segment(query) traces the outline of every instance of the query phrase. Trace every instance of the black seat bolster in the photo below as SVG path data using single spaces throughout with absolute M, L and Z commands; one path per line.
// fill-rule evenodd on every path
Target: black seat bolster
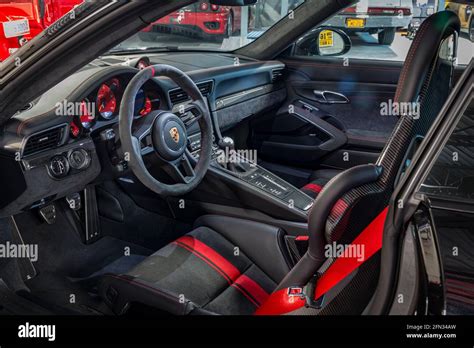
M 315 259 L 319 259 L 321 263 L 325 261 L 324 254 L 324 245 L 329 242 L 329 238 L 324 227 L 331 211 L 338 200 L 347 192 L 361 185 L 376 181 L 382 172 L 382 167 L 372 164 L 366 164 L 353 167 L 341 173 L 335 177 L 327 184 L 325 188 L 318 196 L 313 205 L 309 214 L 308 222 L 309 230 L 312 231 L 309 241 L 308 253 Z
M 334 169 L 318 169 L 320 170 L 315 170 L 311 175 L 309 179 L 310 183 L 311 182 L 319 180 L 323 180 L 327 182 L 329 181 L 340 173 L 342 172 L 342 170 Z
M 129 305 L 134 302 L 139 303 L 143 303 L 155 308 L 159 308 L 168 313 L 176 315 L 184 315 L 189 314 L 198 307 L 189 300 L 181 301 L 178 295 L 165 291 L 154 286 L 154 285 L 143 280 L 126 275 L 117 275 L 109 274 L 102 277 L 99 286 L 99 294 L 106 303 L 116 314 L 120 315 L 125 313 Z
M 291 269 L 291 261 L 288 254 L 284 240 L 285 231 L 277 227 L 258 222 L 236 218 L 214 215 L 206 215 L 199 218 L 195 223 L 195 227 L 204 226 L 208 227 L 216 231 L 229 241 L 239 247 L 245 255 L 276 283 L 279 283 Z

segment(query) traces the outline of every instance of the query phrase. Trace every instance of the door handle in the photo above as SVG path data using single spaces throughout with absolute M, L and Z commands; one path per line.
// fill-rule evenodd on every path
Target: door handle
M 313 92 L 316 98 L 316 101 L 320 103 L 327 104 L 345 104 L 350 103 L 349 99 L 344 95 L 343 94 L 332 91 L 328 91 L 314 90 Z

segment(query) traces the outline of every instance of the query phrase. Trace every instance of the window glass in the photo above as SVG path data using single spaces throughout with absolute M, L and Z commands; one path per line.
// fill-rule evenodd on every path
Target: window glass
M 474 98 L 464 112 L 462 118 L 456 127 L 432 168 L 429 174 L 419 190 L 429 195 L 447 199 L 466 201 L 474 203 Z
M 345 9 L 319 26 L 334 28 L 342 31 L 350 37 L 352 45 L 349 51 L 340 56 L 346 58 L 404 61 L 415 35 L 422 22 L 433 13 L 447 9 L 456 13 L 460 18 L 462 28 L 457 49 L 457 64 L 468 64 L 474 53 L 474 23 L 472 11 L 474 3 L 470 5 L 465 1 L 445 1 L 443 6 L 438 0 L 361 0 L 355 5 Z M 302 55 L 313 55 L 307 52 Z M 302 53 L 297 51 L 296 56 Z
M 305 0 L 259 0 L 255 5 L 239 7 L 214 5 L 207 1 L 200 1 L 181 8 L 159 19 L 136 35 L 125 41 L 111 51 L 126 51 L 154 49 L 160 49 L 172 51 L 178 49 L 234 50 L 252 42 L 284 17 L 292 13 Z M 10 55 L 24 45 L 65 14 L 85 0 L 52 0 L 48 1 L 28 0 L 22 0 L 12 1 L 0 0 L 0 61 L 4 60 Z
M 259 0 L 256 4 L 242 7 L 213 5 L 206 1 L 199 1 L 191 5 L 182 8 L 159 19 L 136 35 L 118 46 L 115 50 L 141 50 L 161 48 L 169 50 L 182 49 L 199 49 L 228 51 L 237 49 L 248 44 L 256 39 L 284 17 L 292 13 L 295 8 L 302 4 L 305 0 Z
M 182 8 L 159 19 L 136 35 L 120 44 L 115 50 L 178 49 L 235 50 L 255 40 L 285 16 L 294 15 L 293 11 L 305 0 L 259 0 L 255 5 L 239 7 L 213 5 L 206 1 L 200 1 Z M 417 29 L 425 18 L 436 11 L 447 9 L 459 15 L 462 29 L 457 52 L 458 64 L 467 64 L 473 56 L 474 48 L 474 1 L 445 1 L 443 6 L 436 0 L 361 0 L 357 4 L 342 11 L 328 20 L 324 25 L 341 30 L 350 36 L 353 46 L 342 57 L 360 59 L 375 59 L 399 61 L 404 60 Z M 0 0 L 0 61 L 4 60 L 11 54 L 27 43 L 34 37 L 84 0 L 54 0 L 48 1 L 26 0 Z M 328 32 L 322 32 L 320 38 L 326 52 L 336 54 L 342 42 Z

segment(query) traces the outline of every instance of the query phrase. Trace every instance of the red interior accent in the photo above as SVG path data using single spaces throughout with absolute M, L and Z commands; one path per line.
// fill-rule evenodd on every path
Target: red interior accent
M 107 84 L 103 84 L 100 88 L 97 95 L 97 99 L 98 109 L 100 113 L 109 113 L 113 114 L 116 110 L 117 102 L 115 95 L 112 90 Z
M 140 113 L 141 116 L 145 116 L 151 112 L 152 108 L 152 103 L 149 97 L 146 97 L 145 104 Z
M 378 251 L 382 248 L 383 231 L 386 218 L 388 211 L 388 206 L 373 220 L 351 244 L 352 245 L 364 245 L 364 256 L 362 260 L 360 260 L 356 257 L 349 257 L 347 250 L 342 256 L 338 257 L 335 261 L 322 276 L 318 281 L 315 292 L 315 299 L 319 298 L 331 289 L 352 272 L 359 267 Z
M 312 191 L 316 193 L 320 193 L 323 187 L 319 185 L 310 183 L 304 186 L 303 189 L 306 189 Z
M 333 216 L 337 217 L 342 216 L 348 207 L 347 203 L 342 199 L 339 199 L 335 204 L 331 210 L 330 215 Z
M 263 305 L 256 310 L 255 315 L 279 315 L 287 313 L 298 309 L 305 306 L 306 300 L 298 296 L 288 296 L 288 288 L 284 288 L 275 292 L 271 294 L 267 301 L 263 303 Z
M 226 278 L 231 282 L 235 281 L 240 275 L 240 271 L 236 267 L 214 250 L 205 244 L 195 238 L 188 236 L 184 236 L 175 241 L 175 243 L 181 246 L 186 246 L 192 253 L 196 252 L 202 257 L 206 259 L 216 266 L 227 276 Z
M 94 116 L 89 114 L 87 106 L 86 101 L 82 101 L 81 104 L 81 112 L 80 121 L 84 123 L 86 123 L 90 122 L 94 120 Z
M 236 267 L 213 249 L 195 238 L 190 236 L 184 236 L 173 242 L 177 245 L 186 249 L 198 257 L 224 277 L 230 285 L 239 291 L 257 307 L 266 301 L 269 295 L 260 285 L 246 275 L 242 275 Z
M 72 121 L 70 124 L 70 132 L 73 137 L 76 138 L 80 135 L 80 128 Z
M 303 294 L 303 289 L 299 287 L 292 287 L 294 288 L 289 288 L 288 294 L 291 295 L 298 295 Z
M 297 241 L 307 241 L 309 240 L 309 236 L 301 235 L 303 236 L 298 236 L 294 239 Z
M 242 275 L 238 278 L 237 278 L 233 286 L 238 288 L 239 286 L 254 298 L 257 306 L 259 306 L 266 301 L 269 295 L 260 285 L 246 275 Z

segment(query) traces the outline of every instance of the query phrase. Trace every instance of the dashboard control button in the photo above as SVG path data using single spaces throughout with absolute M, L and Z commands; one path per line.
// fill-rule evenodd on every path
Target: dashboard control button
M 73 169 L 80 170 L 84 169 L 88 167 L 90 163 L 90 157 L 87 151 L 83 149 L 74 149 L 76 150 L 71 150 L 68 156 L 68 160 L 70 165 Z
M 101 140 L 105 141 L 110 140 L 116 139 L 115 138 L 115 131 L 112 129 L 106 129 L 100 133 Z
M 117 171 L 122 172 L 126 171 L 128 168 L 128 162 L 125 160 L 120 161 L 118 164 L 116 164 L 115 168 L 116 166 Z
M 54 178 L 61 178 L 66 177 L 68 173 L 70 168 L 68 160 L 65 156 L 61 155 L 60 155 L 52 157 L 48 166 L 49 172 Z

